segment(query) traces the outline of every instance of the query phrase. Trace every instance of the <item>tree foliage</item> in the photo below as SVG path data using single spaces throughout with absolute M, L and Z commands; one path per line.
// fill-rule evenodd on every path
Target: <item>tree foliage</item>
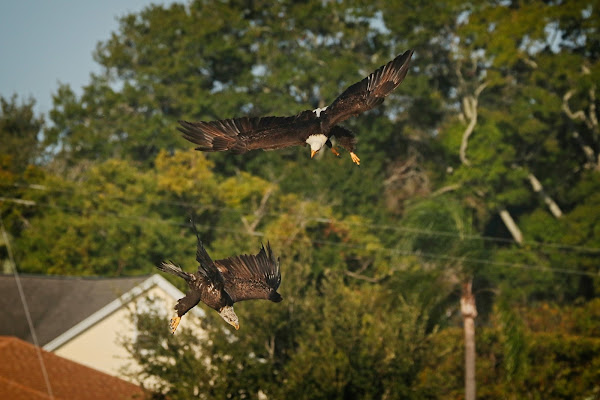
M 188 222 L 193 217 L 213 258 L 255 251 L 260 242 L 269 241 L 281 259 L 283 304 L 257 302 L 235 305 L 241 320 L 240 332 L 229 332 L 211 311 L 201 322 L 208 337 L 197 338 L 185 327 L 173 337 L 157 314 L 138 317 L 139 337 L 127 347 L 144 369 L 140 378 L 161 377 L 160 391 L 172 399 L 201 395 L 210 398 L 453 398 L 462 397 L 459 283 L 472 280 L 479 313 L 477 335 L 479 398 L 565 398 L 597 395 L 598 259 L 600 251 L 600 149 L 597 83 L 600 79 L 598 4 L 585 0 L 549 2 L 379 1 L 322 2 L 201 1 L 153 7 L 122 17 L 117 31 L 96 47 L 95 58 L 102 68 L 78 96 L 68 85 L 57 88 L 48 122 L 33 113 L 33 101 L 0 98 L 0 210 L 22 273 L 123 276 L 152 273 L 157 263 L 168 257 L 193 270 L 195 240 Z M 344 124 L 359 135 L 360 168 L 325 151 L 312 161 L 304 148 L 241 155 L 196 153 L 176 132 L 176 120 L 213 120 L 245 115 L 288 115 L 329 104 L 341 91 L 407 48 L 416 49 L 406 81 L 379 107 Z M 518 243 L 498 212 L 508 213 L 524 238 Z

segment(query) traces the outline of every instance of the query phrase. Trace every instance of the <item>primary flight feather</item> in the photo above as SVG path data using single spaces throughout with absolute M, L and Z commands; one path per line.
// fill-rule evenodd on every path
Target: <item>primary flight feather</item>
M 335 136 L 340 146 L 349 152 L 353 162 L 360 165 L 360 160 L 356 155 L 356 140 L 352 132 L 338 125 L 342 121 L 380 105 L 388 94 L 401 84 L 407 73 L 413 50 L 408 50 L 372 73 L 362 80 L 350 86 L 327 107 L 304 111 L 294 116 L 284 117 L 245 117 L 205 122 L 206 121 L 195 122 L 179 121 L 180 125 L 179 129 L 185 139 L 197 145 L 196 150 L 209 152 L 220 151 L 229 151 L 238 154 L 257 149 L 270 150 L 299 145 L 311 145 L 311 158 L 326 144 L 335 154 L 340 155 L 332 146 L 330 138 Z

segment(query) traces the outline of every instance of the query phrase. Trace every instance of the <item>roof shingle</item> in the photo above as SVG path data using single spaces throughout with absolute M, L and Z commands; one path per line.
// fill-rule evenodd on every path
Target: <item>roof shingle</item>
M 136 286 L 146 280 L 148 276 L 120 278 L 60 277 L 29 275 L 20 275 L 20 280 L 32 319 L 39 345 L 43 346 Z M 3 311 L 0 315 L 0 335 L 14 336 L 32 343 L 33 342 L 14 276 L 10 275 L 0 275 L 0 307 Z
M 39 348 L 46 368 L 54 399 L 59 400 L 76 399 L 97 400 L 108 400 L 143 399 L 145 395 L 141 388 L 133 384 L 55 355 Z M 41 367 L 36 347 L 15 337 L 0 336 L 0 398 L 4 399 L 27 400 L 46 400 L 50 398 Z

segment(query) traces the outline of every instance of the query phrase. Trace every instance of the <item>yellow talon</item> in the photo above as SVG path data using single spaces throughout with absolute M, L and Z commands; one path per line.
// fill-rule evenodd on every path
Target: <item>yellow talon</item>
M 355 154 L 356 153 L 350 152 L 350 154 L 352 161 L 358 165 L 360 165 L 360 161 L 359 157 Z
M 331 147 L 331 150 L 333 154 L 339 157 L 340 155 L 340 154 L 335 147 Z
M 170 328 L 171 334 L 174 334 L 179 324 L 181 319 L 179 316 L 176 316 L 172 318 L 170 322 Z

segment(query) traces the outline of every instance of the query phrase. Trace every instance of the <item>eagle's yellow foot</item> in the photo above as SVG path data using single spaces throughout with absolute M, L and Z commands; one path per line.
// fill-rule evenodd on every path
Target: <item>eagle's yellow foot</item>
M 360 160 L 356 154 L 352 152 L 350 152 L 350 154 L 352 161 L 358 165 L 360 165 Z
M 339 157 L 340 155 L 340 154 L 335 147 L 331 147 L 331 150 L 333 154 Z
M 170 322 L 170 328 L 171 334 L 174 334 L 179 324 L 181 319 L 179 316 L 176 316 L 172 318 Z

